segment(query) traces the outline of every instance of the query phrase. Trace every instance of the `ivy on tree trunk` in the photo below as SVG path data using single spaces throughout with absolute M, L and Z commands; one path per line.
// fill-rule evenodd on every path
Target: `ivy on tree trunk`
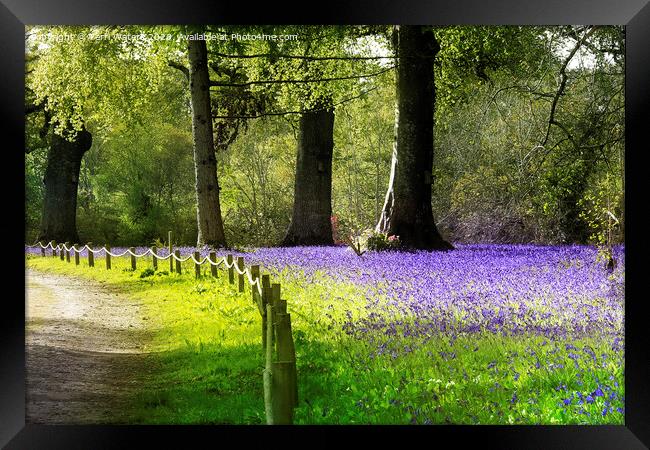
M 398 236 L 402 247 L 413 249 L 438 250 L 446 250 L 454 248 L 441 237 L 434 222 L 431 203 L 432 195 L 433 138 L 435 91 L 433 59 L 439 50 L 439 46 L 432 31 L 423 26 L 397 26 L 394 31 L 394 43 L 398 66 L 397 70 L 396 93 L 397 100 L 395 130 L 395 141 L 392 158 L 390 181 L 380 219 L 376 227 L 377 231 Z

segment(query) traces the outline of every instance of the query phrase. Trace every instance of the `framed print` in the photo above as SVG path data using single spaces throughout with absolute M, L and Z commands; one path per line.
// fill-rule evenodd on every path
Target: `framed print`
M 650 443 L 647 381 L 650 377 L 643 279 L 645 242 L 642 236 L 644 131 L 648 116 L 648 36 L 650 8 L 643 0 L 547 2 L 350 2 L 322 5 L 317 15 L 296 6 L 141 1 L 133 5 L 59 0 L 45 4 L 5 0 L 0 4 L 4 133 L 10 186 L 24 187 L 24 197 L 9 194 L 5 231 L 6 280 L 19 289 L 5 300 L 0 441 L 9 448 L 122 446 L 136 436 L 165 440 L 202 433 L 209 439 L 324 436 L 448 440 L 492 448 L 646 448 Z

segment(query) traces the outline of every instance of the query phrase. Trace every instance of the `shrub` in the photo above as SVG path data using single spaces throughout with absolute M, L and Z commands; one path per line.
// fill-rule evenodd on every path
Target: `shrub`
M 146 268 L 148 269 L 144 269 L 140 274 L 140 278 L 144 278 L 149 277 L 154 275 L 155 271 L 151 268 Z
M 381 251 L 394 250 L 400 247 L 400 243 L 399 236 L 391 235 L 384 233 L 379 233 L 373 232 L 371 236 L 368 239 L 366 245 L 368 250 L 375 251 Z

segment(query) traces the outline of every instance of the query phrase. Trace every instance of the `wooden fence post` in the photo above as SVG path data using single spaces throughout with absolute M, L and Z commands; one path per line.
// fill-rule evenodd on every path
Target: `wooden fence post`
M 182 262 L 178 259 L 176 261 L 176 272 L 180 275 L 182 272 L 181 263 Z M 174 255 L 178 258 L 180 258 L 180 252 L 179 250 L 175 250 Z
M 130 257 L 131 263 L 131 267 L 134 272 L 136 269 L 137 264 L 136 262 L 136 258 L 134 254 L 131 254 Z M 134 247 L 130 247 L 129 250 L 131 253 L 135 253 L 135 249 Z
M 265 288 L 269 288 L 271 287 L 270 280 L 270 276 L 269 274 L 266 274 L 262 275 L 262 285 L 263 289 Z
M 272 363 L 272 404 L 274 424 L 285 425 L 293 423 L 293 406 L 294 408 L 293 398 L 294 394 L 292 380 L 292 363 L 288 361 L 278 361 Z
M 266 348 L 267 340 L 267 335 L 266 331 L 268 318 L 267 317 L 267 305 L 271 304 L 270 301 L 271 294 L 270 281 L 270 277 L 268 274 L 264 274 L 261 279 L 262 283 L 262 292 L 261 305 L 263 313 L 262 318 L 262 332 L 263 348 L 267 349 Z
M 258 280 L 258 284 L 260 281 L 260 265 L 251 265 L 251 277 L 253 281 Z M 260 308 L 260 313 L 262 314 L 261 306 L 258 300 L 258 294 L 259 296 L 258 288 L 251 286 L 252 296 L 252 302 Z M 261 288 L 261 282 L 260 285 Z
M 57 249 L 57 244 L 55 240 L 53 240 L 51 241 L 52 249 L 52 257 L 56 257 L 57 256 L 57 252 L 56 247 Z
M 281 291 L 279 283 L 273 283 L 269 291 L 269 295 L 268 300 L 274 309 L 275 313 L 277 305 L 280 300 L 280 293 Z M 273 339 L 271 343 L 273 345 L 275 345 L 275 332 L 273 335 Z M 275 322 L 274 324 L 274 331 L 275 329 Z
M 280 300 L 281 287 L 279 283 L 273 283 L 271 286 L 272 289 L 271 298 L 272 305 L 275 307 L 277 302 L 281 301 Z
M 217 266 L 212 264 L 210 264 L 212 276 L 216 278 L 218 277 L 218 273 Z M 217 259 L 216 252 L 212 251 L 209 254 L 209 259 L 212 263 L 216 263 Z
M 80 264 L 80 251 L 78 248 L 77 244 L 74 244 L 73 247 L 73 251 L 75 263 L 77 266 Z
M 173 255 L 172 254 L 173 252 L 172 241 L 172 233 L 170 230 L 168 233 L 168 247 L 169 255 Z M 174 272 L 174 257 L 170 256 L 169 260 L 170 264 L 170 274 Z
M 273 322 L 275 333 L 271 333 L 271 341 L 269 346 L 273 349 L 273 342 L 277 342 L 277 361 L 272 363 L 272 403 L 274 424 L 293 424 L 293 410 L 297 403 L 297 390 L 295 366 L 295 350 L 291 334 L 290 323 L 290 317 L 286 312 L 286 303 L 280 300 L 281 286 L 275 282 L 271 287 L 271 295 L 272 313 L 269 319 Z
M 234 268 L 229 266 L 228 271 L 229 283 L 232 284 L 234 283 Z M 228 256 L 227 254 L 227 264 L 232 267 L 233 261 L 233 255 L 229 254 Z
M 152 254 L 152 265 L 155 272 L 156 270 L 157 272 L 158 268 L 157 250 L 156 246 L 152 246 L 151 248 Z
M 111 256 L 109 253 L 111 248 L 110 245 L 106 244 L 105 247 L 106 266 L 106 269 L 109 270 L 111 269 Z
M 94 267 L 94 254 L 92 250 L 92 242 L 89 242 L 86 244 L 88 248 L 88 263 L 89 267 Z
M 298 406 L 298 395 L 297 374 L 295 352 L 295 347 L 292 335 L 290 314 L 286 314 L 286 301 L 280 299 L 274 307 L 274 313 L 277 345 L 278 361 L 290 363 L 289 381 L 292 393 L 291 402 L 294 406 Z
M 243 274 L 239 273 L 238 274 L 238 291 L 240 292 L 244 292 L 245 283 L 245 279 Z M 239 271 L 243 272 L 245 267 L 244 262 L 244 258 L 240 256 L 240 257 L 237 258 L 237 265 L 239 269 Z
M 70 263 L 70 251 L 69 246 L 70 248 L 70 242 L 65 242 L 65 258 L 66 262 Z
M 273 385 L 272 348 L 270 345 L 264 347 L 265 353 L 265 368 L 263 372 L 264 401 L 265 407 L 265 412 L 268 425 L 272 425 L 275 423 L 273 415 L 274 410 L 273 405 Z M 271 321 L 264 331 L 264 341 L 268 341 L 270 342 L 273 331 Z M 271 306 L 267 304 L 264 317 L 271 316 L 272 312 Z
M 195 265 L 195 278 L 200 278 L 201 274 L 201 265 L 195 261 L 198 261 L 200 257 L 200 255 L 198 251 L 195 251 L 194 253 Z

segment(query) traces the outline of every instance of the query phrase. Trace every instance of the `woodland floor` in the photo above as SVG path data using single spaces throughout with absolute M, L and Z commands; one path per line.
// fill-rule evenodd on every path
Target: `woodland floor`
M 92 280 L 26 270 L 26 423 L 57 424 L 127 423 L 130 400 L 151 371 L 155 370 L 154 359 L 142 350 L 144 344 L 150 340 L 151 332 L 146 329 L 147 320 L 139 303 Z

